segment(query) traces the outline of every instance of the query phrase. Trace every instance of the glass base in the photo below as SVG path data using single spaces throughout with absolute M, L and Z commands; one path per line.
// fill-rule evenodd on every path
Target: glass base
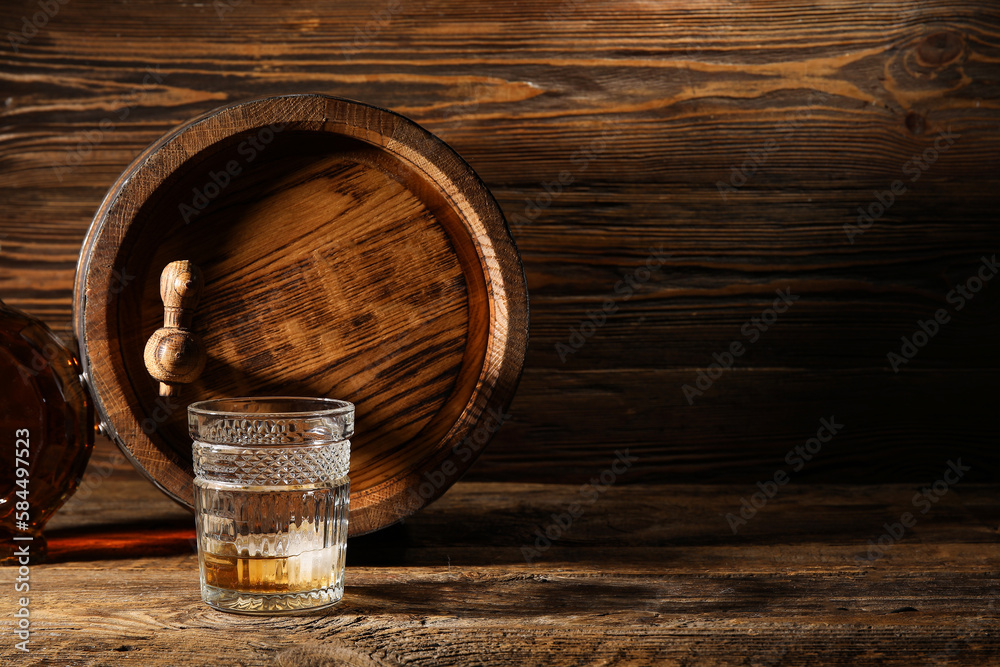
M 271 594 L 259 594 L 230 590 L 202 584 L 201 589 L 203 601 L 214 608 L 222 611 L 253 615 L 272 615 L 301 613 L 331 607 L 339 602 L 343 595 L 343 586 L 319 589 L 305 593 Z

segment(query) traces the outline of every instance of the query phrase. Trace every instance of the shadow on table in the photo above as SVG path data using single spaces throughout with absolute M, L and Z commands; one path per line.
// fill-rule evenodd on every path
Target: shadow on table
M 458 575 L 445 581 L 433 573 L 434 580 L 421 579 L 419 574 L 403 580 L 385 581 L 348 582 L 343 600 L 333 613 L 342 614 L 404 616 L 451 616 L 461 618 L 518 618 L 526 616 L 599 615 L 626 612 L 652 617 L 663 614 L 763 614 L 780 608 L 799 607 L 808 612 L 827 611 L 826 603 L 818 603 L 792 581 L 745 577 L 722 581 L 682 576 L 635 576 L 631 581 L 613 577 L 587 576 L 548 577 L 518 573 L 496 573 L 491 576 L 480 572 L 470 576 Z
M 711 557 L 721 561 L 732 557 L 726 549 L 769 549 L 821 543 L 855 545 L 858 551 L 847 556 L 864 558 L 872 526 L 900 511 L 894 506 L 875 502 L 814 510 L 824 514 L 822 522 L 800 505 L 756 517 L 735 536 L 723 514 L 714 511 L 696 519 L 662 520 L 663 510 L 638 508 L 628 512 L 592 511 L 566 529 L 547 519 L 553 512 L 523 510 L 520 506 L 478 513 L 466 513 L 451 508 L 441 512 L 428 511 L 372 534 L 348 541 L 347 566 L 420 566 L 437 567 L 540 566 L 544 569 L 566 565 L 594 567 L 603 570 L 670 565 L 681 568 L 707 566 L 697 560 Z M 960 508 L 950 511 L 939 507 L 937 515 L 953 524 L 968 520 Z
M 656 601 L 656 592 L 647 585 L 590 581 L 580 579 L 552 580 L 511 577 L 498 577 L 475 580 L 437 581 L 410 581 L 347 585 L 342 603 L 336 609 L 335 614 L 411 616 L 443 615 L 474 618 L 495 617 L 522 617 L 528 614 L 596 614 L 640 610 Z

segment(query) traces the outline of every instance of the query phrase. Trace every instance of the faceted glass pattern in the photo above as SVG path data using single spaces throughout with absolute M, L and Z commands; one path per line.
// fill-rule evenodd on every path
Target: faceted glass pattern
M 221 610 L 254 614 L 280 614 L 334 605 L 342 596 L 349 499 L 349 435 L 353 434 L 353 405 L 342 401 L 278 397 L 254 399 L 229 399 L 196 403 L 189 407 L 195 474 L 195 500 L 202 596 L 206 603 Z

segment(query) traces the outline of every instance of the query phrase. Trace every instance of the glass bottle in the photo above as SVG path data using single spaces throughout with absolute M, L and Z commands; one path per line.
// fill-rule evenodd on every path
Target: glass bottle
M 26 545 L 33 564 L 45 557 L 47 549 L 42 530 L 45 524 L 76 488 L 81 478 L 93 447 L 94 433 L 93 406 L 82 382 L 77 357 L 42 321 L 0 302 L 0 376 L 4 381 L 0 401 L 0 556 L 1 565 L 16 565 Z

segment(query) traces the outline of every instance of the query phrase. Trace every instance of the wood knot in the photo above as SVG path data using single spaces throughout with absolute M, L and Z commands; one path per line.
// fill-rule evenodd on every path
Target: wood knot
M 919 43 L 916 50 L 918 62 L 925 67 L 944 67 L 954 62 L 964 53 L 965 41 L 961 35 L 953 31 L 938 31 L 927 36 Z
M 964 36 L 959 32 L 946 27 L 928 27 L 925 33 L 914 37 L 908 41 L 905 48 L 895 51 L 890 56 L 885 69 L 886 76 L 885 87 L 897 95 L 901 92 L 908 98 L 954 93 L 970 82 L 962 68 L 969 55 L 969 46 Z M 901 100 L 903 109 L 910 105 Z
M 907 128 L 913 135 L 922 135 L 926 128 L 926 120 L 921 114 L 914 112 L 909 112 L 906 116 L 904 121 Z

